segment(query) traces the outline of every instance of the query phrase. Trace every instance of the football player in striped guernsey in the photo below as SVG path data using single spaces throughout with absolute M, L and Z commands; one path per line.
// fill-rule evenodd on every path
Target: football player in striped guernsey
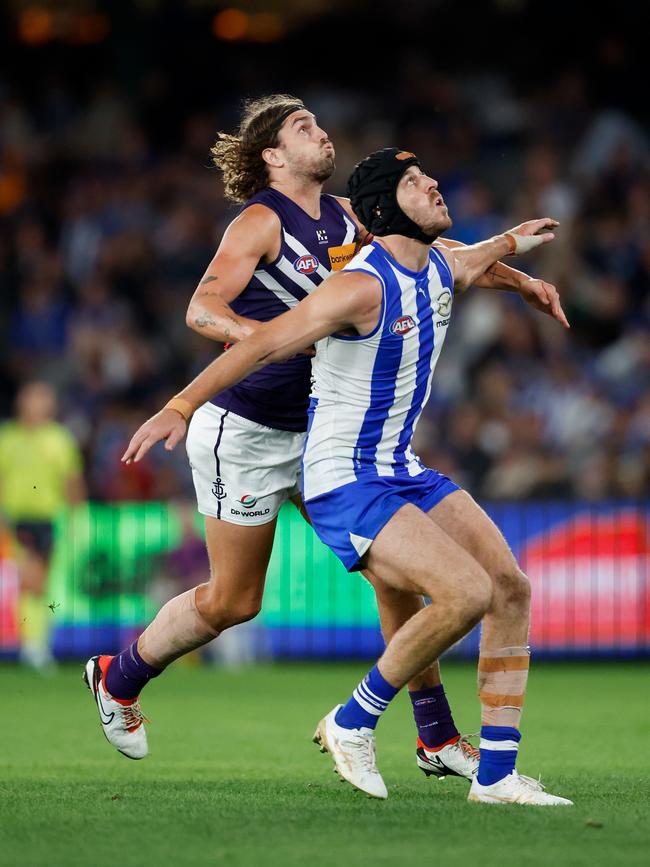
M 311 359 L 305 354 L 257 371 L 195 412 L 188 444 L 200 510 L 205 516 L 213 580 L 169 603 L 135 644 L 114 659 L 102 656 L 88 662 L 87 678 L 102 699 L 134 703 L 142 686 L 174 659 L 209 640 L 229 626 L 254 616 L 259 609 L 279 506 L 288 498 L 299 504 L 300 455 L 304 439 Z M 322 195 L 322 184 L 334 168 L 334 150 L 325 132 L 317 126 L 315 117 L 296 98 L 276 96 L 249 105 L 238 136 L 221 136 L 214 148 L 215 160 L 224 172 L 227 196 L 244 204 L 240 214 L 231 224 L 189 307 L 187 323 L 213 339 L 235 342 L 253 333 L 264 322 L 291 308 L 314 289 L 331 270 L 337 270 L 354 256 L 359 226 L 347 200 Z M 435 663 L 409 684 L 418 731 L 417 762 L 426 774 L 470 776 L 476 771 L 478 754 L 456 730 Z M 367 574 L 377 590 L 382 626 L 387 639 L 414 611 L 415 600 Z M 515 288 L 527 282 L 530 298 L 546 291 L 545 285 L 500 264 L 485 280 L 487 285 Z M 146 738 L 141 724 L 124 734 L 139 757 L 146 754 Z M 117 745 L 121 738 L 117 725 L 108 739 Z

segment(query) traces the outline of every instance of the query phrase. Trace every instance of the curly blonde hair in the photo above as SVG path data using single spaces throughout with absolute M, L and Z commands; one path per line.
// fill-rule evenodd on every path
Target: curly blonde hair
M 211 150 L 213 163 L 223 172 L 226 198 L 237 203 L 245 202 L 258 192 L 267 187 L 269 182 L 266 165 L 261 154 L 264 149 L 277 146 L 279 130 L 288 111 L 304 108 L 302 100 L 287 94 L 275 94 L 244 102 L 240 125 L 236 135 L 218 132 L 216 141 Z

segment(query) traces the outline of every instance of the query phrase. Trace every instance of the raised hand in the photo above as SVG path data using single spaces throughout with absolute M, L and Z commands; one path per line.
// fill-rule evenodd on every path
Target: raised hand
M 571 328 L 562 307 L 559 294 L 555 286 L 540 279 L 529 278 L 523 282 L 518 291 L 521 296 L 525 301 L 536 309 L 555 318 L 566 328 Z
M 544 218 L 525 222 L 507 231 L 505 234 L 513 239 L 513 249 L 510 250 L 511 254 L 522 254 L 528 252 L 536 247 L 554 240 L 555 236 L 550 230 L 558 226 L 559 222 L 551 218 Z
M 131 439 L 121 461 L 128 464 L 140 461 L 157 442 L 164 440 L 166 449 L 171 450 L 180 442 L 185 435 L 187 428 L 187 423 L 182 415 L 174 409 L 163 409 L 144 423 L 136 432 Z

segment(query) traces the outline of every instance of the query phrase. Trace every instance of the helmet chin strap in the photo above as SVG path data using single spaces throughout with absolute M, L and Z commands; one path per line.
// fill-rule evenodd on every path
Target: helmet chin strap
M 389 224 L 381 232 L 372 232 L 377 237 L 383 237 L 390 234 L 396 234 L 408 237 L 421 242 L 430 246 L 437 239 L 438 233 L 430 235 L 423 231 L 421 227 L 405 214 L 399 205 L 396 199 L 395 204 L 396 209 Z M 380 213 L 377 217 L 381 217 Z

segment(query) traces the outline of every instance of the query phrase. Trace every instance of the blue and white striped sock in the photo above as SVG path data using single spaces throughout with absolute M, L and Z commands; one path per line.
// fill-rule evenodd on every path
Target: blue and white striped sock
M 480 759 L 478 775 L 478 782 L 482 785 L 492 785 L 510 774 L 515 768 L 518 749 L 521 733 L 515 727 L 485 725 L 481 727 L 480 742 Z
M 359 684 L 346 704 L 339 709 L 335 718 L 336 723 L 343 728 L 356 729 L 364 727 L 374 729 L 380 716 L 386 709 L 389 703 L 399 691 L 385 680 L 379 671 L 376 665 Z

